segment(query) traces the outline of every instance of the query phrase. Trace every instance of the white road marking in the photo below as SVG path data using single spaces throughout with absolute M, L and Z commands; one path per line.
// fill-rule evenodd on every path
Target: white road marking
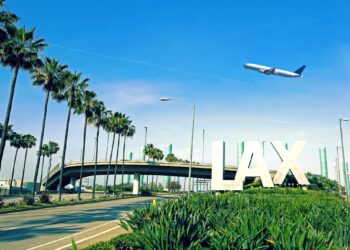
M 46 246 L 51 244 L 65 239 L 70 238 L 77 235 L 90 231 L 91 231 L 98 228 L 106 225 L 113 222 L 117 222 L 121 220 L 120 219 L 116 219 L 116 220 L 111 221 L 100 225 L 86 230 L 84 231 L 79 232 L 72 235 L 67 236 L 59 239 L 48 242 L 44 244 L 39 245 L 28 249 L 26 250 L 32 250 L 37 249 L 41 247 Z M 126 218 L 124 217 L 126 216 L 122 217 L 120 218 Z
M 85 241 L 90 239 L 101 235 L 109 232 L 113 230 L 121 227 L 122 226 L 118 226 L 111 228 L 105 231 L 101 232 L 97 234 L 83 239 L 75 242 L 77 244 L 78 244 Z M 67 245 L 54 249 L 57 250 L 61 250 L 67 248 L 71 246 L 71 244 L 67 244 Z

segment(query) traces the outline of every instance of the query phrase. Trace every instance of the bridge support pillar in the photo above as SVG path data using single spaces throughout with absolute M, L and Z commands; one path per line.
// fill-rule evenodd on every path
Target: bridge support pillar
M 75 190 L 76 177 L 70 177 L 70 183 L 73 187 Z
M 134 175 L 133 186 L 133 195 L 139 195 L 140 191 L 140 175 L 139 173 L 135 173 Z

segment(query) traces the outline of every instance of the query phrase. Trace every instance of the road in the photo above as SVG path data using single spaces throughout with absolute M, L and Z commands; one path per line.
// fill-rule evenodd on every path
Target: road
M 141 197 L 126 199 L 68 206 L 27 211 L 0 215 L 0 249 L 3 250 L 19 250 L 23 249 L 32 250 L 70 249 L 72 237 L 79 247 L 85 247 L 95 242 L 111 239 L 116 235 L 124 231 L 119 225 L 119 219 L 125 217 L 127 213 L 132 211 L 133 209 L 143 207 L 145 203 L 149 203 L 154 199 L 160 200 L 174 197 L 162 195 L 155 197 Z

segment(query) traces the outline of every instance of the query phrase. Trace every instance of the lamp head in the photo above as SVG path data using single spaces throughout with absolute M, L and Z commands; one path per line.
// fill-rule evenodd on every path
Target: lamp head
M 170 99 L 171 98 L 161 97 L 160 100 L 163 101 L 169 101 Z
M 349 118 L 340 118 L 341 121 L 349 121 Z

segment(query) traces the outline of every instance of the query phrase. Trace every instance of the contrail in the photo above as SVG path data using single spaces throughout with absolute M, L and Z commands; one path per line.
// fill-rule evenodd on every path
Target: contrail
M 169 71 L 185 74 L 195 76 L 214 78 L 219 80 L 233 82 L 238 82 L 235 80 L 219 76 L 199 73 L 186 71 L 172 67 L 161 65 L 133 59 L 115 56 L 99 53 L 85 50 L 76 48 L 69 47 L 57 44 L 51 44 L 52 48 L 53 47 L 70 50 L 75 52 L 82 53 L 89 55 L 101 57 L 130 63 L 142 65 L 155 68 L 160 68 L 158 69 Z

